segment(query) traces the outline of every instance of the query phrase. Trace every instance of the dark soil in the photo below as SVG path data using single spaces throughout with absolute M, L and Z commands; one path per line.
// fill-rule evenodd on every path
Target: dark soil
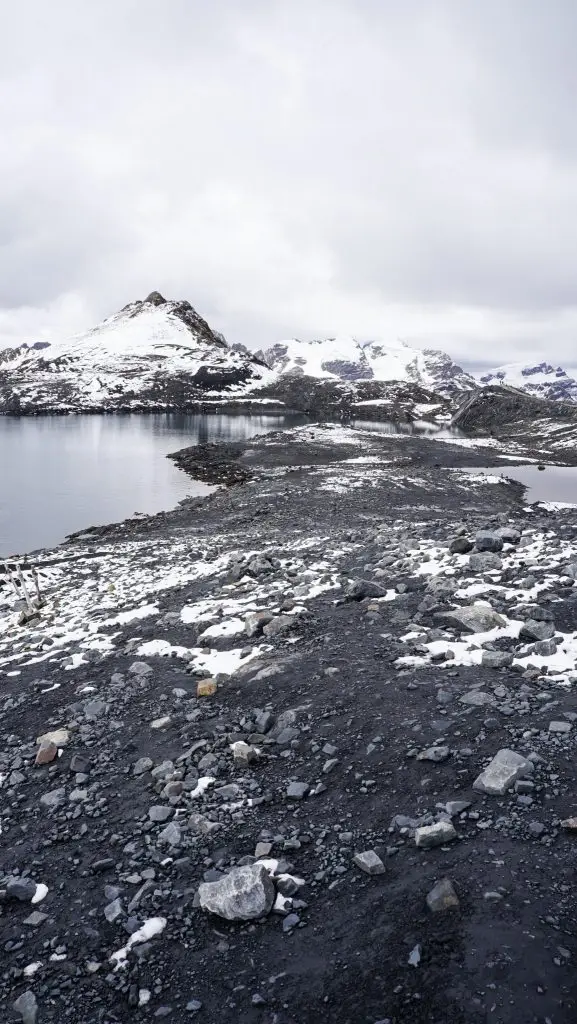
M 98 573 L 98 544 L 140 542 L 153 556 L 158 540 L 195 536 L 200 553 L 216 559 L 225 551 L 266 552 L 280 560 L 299 543 L 311 567 L 325 554 L 337 564 L 344 587 L 314 597 L 289 631 L 268 639 L 271 649 L 220 684 L 215 697 L 196 699 L 196 680 L 179 658 L 135 657 L 136 643 L 158 638 L 190 646 L 191 629 L 177 618 L 182 606 L 219 592 L 235 594 L 241 577 L 232 570 L 158 593 L 159 617 L 116 628 L 115 651 L 65 673 L 57 658 L 2 676 L 1 771 L 10 775 L 1 790 L 0 879 L 20 871 L 49 886 L 49 895 L 36 907 L 6 899 L 0 905 L 2 1021 L 20 1020 L 11 1004 L 23 990 L 35 991 L 39 1024 L 123 1024 L 157 1020 L 241 1024 L 570 1024 L 577 1016 L 575 905 L 576 838 L 559 828 L 559 819 L 577 813 L 575 741 L 572 736 L 548 745 L 541 735 L 549 720 L 577 710 L 572 689 L 551 691 L 552 712 L 530 696 L 531 713 L 509 715 L 459 703 L 460 696 L 479 684 L 485 691 L 503 685 L 516 692 L 525 681 L 519 671 L 438 665 L 400 671 L 394 661 L 408 649 L 402 638 L 416 621 L 430 623 L 435 610 L 420 612 L 428 578 L 402 568 L 402 556 L 377 578 L 374 568 L 384 554 L 378 528 L 414 544 L 429 538 L 445 549 L 460 525 L 473 537 L 477 529 L 511 522 L 523 531 L 539 528 L 574 543 L 577 518 L 525 512 L 519 485 L 461 485 L 449 467 L 484 464 L 487 455 L 414 437 L 362 436 L 356 445 L 280 434 L 221 449 L 208 445 L 174 455 L 177 464 L 205 480 L 242 483 L 158 516 L 94 530 L 72 545 Z M 247 924 L 228 923 L 195 907 L 195 895 L 206 871 L 223 871 L 249 856 L 263 837 L 273 843 L 271 856 L 288 862 L 287 871 L 305 880 L 296 926 L 286 932 L 278 914 Z M 217 786 L 238 783 L 240 807 L 228 813 L 211 790 L 192 806 L 181 798 L 183 841 L 177 851 L 163 849 L 146 811 L 166 801 L 149 772 L 135 778 L 132 766 L 143 756 L 217 778 Z M 531 742 L 541 755 L 533 806 L 520 806 L 515 793 L 490 798 L 472 791 L 472 782 L 500 747 L 526 748 L 525 732 L 535 729 Z M 410 828 L 393 824 L 396 814 L 416 820 L 452 800 L 472 801 L 471 812 L 454 819 L 459 839 L 444 848 L 417 850 Z M 228 743 L 256 732 L 255 709 L 268 709 L 274 717 L 293 710 L 297 733 L 285 746 L 261 736 L 262 757 L 245 768 L 234 764 Z M 126 968 L 115 972 L 109 958 L 142 922 L 158 914 L 168 920 L 163 934 L 132 950 Z M 69 726 L 72 739 L 53 766 L 34 768 L 35 736 L 59 726 Z M 399 590 L 391 603 L 345 600 L 347 580 L 362 578 Z M 442 877 L 453 880 L 460 909 L 434 914 L 426 906 L 427 892 Z M 352 487 L 363 467 L 348 460 L 379 454 L 389 474 Z M 371 878 L 352 865 L 353 853 L 372 849 L 382 858 L 386 873 Z M 452 752 L 444 763 L 417 761 L 413 753 L 443 739 Z M 327 787 L 299 802 L 286 799 L 286 786 L 293 779 Z M 184 828 L 193 810 L 221 825 L 202 837 Z M 52 812 L 39 804 L 42 794 L 66 786 L 67 802 Z M 113 895 L 104 886 L 118 887 L 124 914 L 111 924 L 103 914 Z M 573 608 L 571 585 L 561 583 L 545 597 Z M 288 602 L 301 579 L 275 568 Z M 109 709 L 95 720 L 85 718 L 86 699 L 104 701 Z M 70 761 L 78 753 L 88 758 L 87 779 L 76 780 Z M 141 680 L 128 670 L 134 660 L 148 662 L 153 673 Z M 325 775 L 326 744 L 336 747 L 337 765 Z M 213 642 L 222 650 L 254 641 L 232 637 Z M 37 927 L 24 923 L 35 908 L 48 917 Z M 73 788 L 90 790 L 85 803 L 69 800 Z M 210 752 L 217 760 L 208 772 L 196 766 Z M 150 883 L 132 912 L 126 909 L 148 879 Z M 170 715 L 169 726 L 153 731 L 150 722 Z M 37 960 L 43 965 L 29 978 L 22 971 Z M 333 470 L 344 485 L 327 491 Z M 42 694 L 40 679 L 62 685 Z M 538 836 L 528 828 L 533 820 L 545 823 Z M 421 957 L 416 967 L 408 959 L 417 946 Z M 146 990 L 151 1000 L 139 1008 L 139 995 Z M 535 696 L 547 684 L 532 681 Z

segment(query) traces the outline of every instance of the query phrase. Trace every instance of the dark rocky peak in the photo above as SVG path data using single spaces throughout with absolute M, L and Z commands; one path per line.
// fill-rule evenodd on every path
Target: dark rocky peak
M 167 301 L 162 295 L 159 291 L 152 291 L 147 297 L 144 301 L 153 305 L 158 306 L 164 305 Z

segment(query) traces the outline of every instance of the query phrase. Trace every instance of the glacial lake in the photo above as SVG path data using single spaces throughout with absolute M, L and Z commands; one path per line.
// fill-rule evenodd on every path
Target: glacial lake
M 502 465 L 491 467 L 474 467 L 461 470 L 473 474 L 486 474 L 492 476 L 503 476 L 520 482 L 527 488 L 524 498 L 526 504 L 542 502 L 561 507 L 577 505 L 577 467 L 562 467 L 546 465 L 544 470 L 539 470 L 537 464 L 523 465 L 506 467 Z
M 304 422 L 308 419 L 300 414 L 272 415 L 239 415 L 162 413 L 156 414 L 53 416 L 13 418 L 0 416 L 0 558 L 62 543 L 66 535 L 89 527 L 120 521 L 136 513 L 154 513 L 172 508 L 183 498 L 210 493 L 210 487 L 189 477 L 164 456 L 187 446 L 211 442 L 233 442 Z

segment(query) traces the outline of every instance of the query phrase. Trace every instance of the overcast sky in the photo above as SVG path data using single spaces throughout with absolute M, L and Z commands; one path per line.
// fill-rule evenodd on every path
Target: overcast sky
M 3 6 L 0 72 L 0 345 L 79 331 L 154 288 L 171 298 L 187 298 L 227 339 L 257 347 L 287 336 L 312 337 L 344 333 L 441 347 L 470 365 L 542 357 L 567 364 L 577 362 L 577 117 L 576 0 L 92 0 L 23 0 Z

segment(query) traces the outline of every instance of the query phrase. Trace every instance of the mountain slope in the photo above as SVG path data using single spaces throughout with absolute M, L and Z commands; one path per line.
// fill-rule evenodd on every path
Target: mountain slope
M 459 366 L 446 353 L 430 349 L 417 349 L 398 341 L 391 343 L 361 342 L 352 337 L 343 336 L 320 340 L 302 341 L 295 339 L 280 342 L 256 355 L 280 376 L 296 375 L 352 381 L 370 380 L 379 381 L 402 381 L 416 384 L 448 397 L 458 392 L 471 390 L 477 386 L 476 380 Z
M 240 395 L 269 382 L 273 374 L 263 363 L 240 347 L 230 348 L 220 334 L 213 331 L 188 302 L 170 302 L 154 291 L 145 300 L 131 303 L 90 331 L 61 342 L 8 349 L 0 353 L 0 412 L 85 411 L 116 409 L 144 409 L 177 407 L 214 395 Z
M 577 381 L 572 377 L 561 367 L 554 367 L 546 362 L 535 365 L 516 363 L 500 366 L 480 377 L 481 383 L 487 385 L 504 385 L 520 389 L 533 396 L 558 401 L 572 401 L 577 402 Z

